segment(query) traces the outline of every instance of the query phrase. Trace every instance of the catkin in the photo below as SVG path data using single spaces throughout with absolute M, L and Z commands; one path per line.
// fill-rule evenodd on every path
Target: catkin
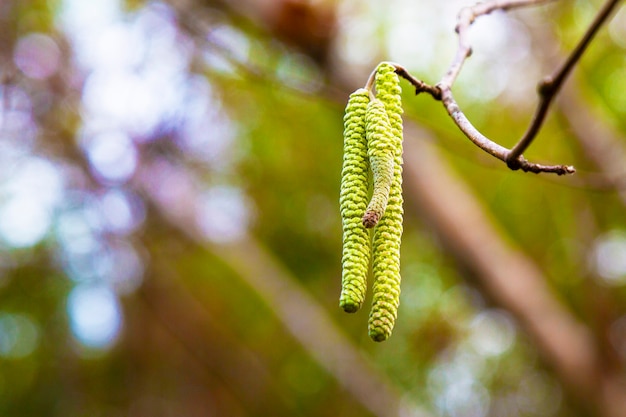
M 394 137 L 386 110 L 384 104 L 378 99 L 374 99 L 368 104 L 366 115 L 366 119 L 367 151 L 371 168 L 373 175 L 373 188 L 372 197 L 364 215 L 362 220 L 365 227 L 370 228 L 374 227 L 382 217 L 388 204 L 389 195 L 394 176 L 394 160 L 395 148 Z
M 361 306 L 365 298 L 371 247 L 369 232 L 362 224 L 362 217 L 366 209 L 368 197 L 368 175 L 369 165 L 367 153 L 365 122 L 366 111 L 369 101 L 369 89 L 359 89 L 350 96 L 345 112 L 344 121 L 344 150 L 340 197 L 340 210 L 342 219 L 343 237 L 342 268 L 342 286 L 340 298 L 340 306 L 347 312 L 356 312 Z
M 384 214 L 376 226 L 372 245 L 373 255 L 373 273 L 374 277 L 373 292 L 373 302 L 368 324 L 370 337 L 375 341 L 384 341 L 390 336 L 395 323 L 399 306 L 400 286 L 400 246 L 403 227 L 402 166 L 402 112 L 399 79 L 392 64 L 384 63 L 378 67 L 375 79 L 376 97 L 384 104 L 390 123 L 394 141 L 394 166 L 393 179 L 390 190 L 388 203 Z

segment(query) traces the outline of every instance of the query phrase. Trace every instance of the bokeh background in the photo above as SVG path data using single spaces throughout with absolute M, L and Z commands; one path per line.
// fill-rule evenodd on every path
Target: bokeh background
M 515 173 L 473 146 L 455 127 L 440 104 L 403 83 L 407 152 L 405 156 L 405 228 L 402 251 L 402 296 L 397 326 L 390 340 L 379 344 L 367 338 L 367 309 L 351 316 L 339 309 L 341 234 L 338 199 L 342 154 L 342 114 L 349 93 L 363 84 L 378 62 L 391 59 L 432 85 L 441 78 L 455 53 L 457 39 L 453 29 L 459 10 L 474 1 L 344 0 L 4 0 L 0 2 L 0 414 L 4 416 L 114 417 L 277 416 L 624 416 L 626 339 L 626 8 L 622 7 L 600 33 L 567 83 L 539 137 L 526 154 L 529 160 L 577 166 L 578 174 L 568 177 Z M 504 146 L 512 146 L 528 124 L 536 101 L 535 86 L 542 77 L 552 72 L 576 43 L 603 2 L 578 0 L 480 17 L 470 31 L 474 50 L 453 90 L 463 110 L 482 132 Z

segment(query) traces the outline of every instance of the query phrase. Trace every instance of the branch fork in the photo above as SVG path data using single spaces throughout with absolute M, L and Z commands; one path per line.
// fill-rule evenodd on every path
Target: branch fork
M 530 162 L 523 157 L 523 153 L 527 150 L 541 129 L 551 104 L 566 79 L 600 28 L 607 20 L 621 0 L 607 0 L 600 11 L 566 61 L 551 75 L 543 79 L 538 85 L 539 100 L 533 118 L 524 134 L 516 144 L 510 149 L 505 148 L 480 133 L 467 118 L 454 98 L 451 89 L 465 61 L 471 56 L 472 50 L 468 40 L 468 30 L 477 18 L 497 10 L 507 11 L 511 9 L 543 4 L 555 0 L 493 0 L 462 9 L 458 16 L 455 30 L 458 35 L 458 47 L 454 59 L 442 79 L 434 87 L 414 77 L 402 65 L 394 64 L 397 74 L 408 81 L 415 89 L 415 94 L 426 93 L 442 103 L 447 112 L 466 137 L 486 152 L 506 163 L 510 169 L 534 173 L 554 173 L 558 175 L 566 175 L 575 173 L 575 167 L 568 165 L 546 165 Z

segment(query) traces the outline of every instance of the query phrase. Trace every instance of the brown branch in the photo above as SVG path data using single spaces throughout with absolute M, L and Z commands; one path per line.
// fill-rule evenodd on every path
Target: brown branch
M 553 75 L 546 78 L 539 84 L 538 89 L 540 100 L 531 124 L 523 136 L 519 141 L 511 150 L 506 159 L 507 164 L 514 163 L 530 145 L 540 130 L 542 126 L 553 98 L 556 96 L 565 80 L 571 71 L 577 63 L 599 30 L 606 21 L 621 0 L 608 0 L 603 6 L 586 32 L 583 37 L 560 68 L 557 69 Z
M 417 95 L 423 92 L 430 94 L 433 98 L 437 100 L 441 100 L 441 93 L 440 89 L 434 86 L 431 86 L 416 78 L 409 74 L 405 68 L 398 64 L 394 64 L 396 68 L 396 73 L 400 76 L 408 81 L 415 87 L 415 94 Z
M 485 15 L 497 10 L 504 10 L 535 5 L 548 2 L 554 0 L 518 0 L 500 1 L 496 0 L 490 2 L 477 4 L 471 7 L 462 9 L 459 15 L 456 30 L 459 36 L 458 47 L 455 57 L 447 72 L 438 84 L 433 87 L 414 77 L 403 67 L 396 64 L 396 72 L 411 83 L 415 88 L 416 95 L 424 91 L 437 100 L 441 100 L 446 110 L 459 128 L 473 143 L 486 152 L 507 164 L 510 168 L 515 170 L 520 169 L 525 172 L 540 173 L 554 173 L 558 175 L 573 174 L 575 171 L 574 167 L 566 165 L 544 165 L 530 162 L 519 154 L 511 158 L 511 151 L 488 138 L 472 125 L 460 108 L 453 95 L 451 89 L 465 61 L 471 54 L 471 47 L 468 41 L 468 29 L 479 16 Z M 546 107 L 543 111 L 544 117 L 549 103 L 549 99 L 541 108 Z M 561 76 L 554 79 L 562 83 Z M 566 68 L 568 72 L 573 64 Z
M 459 128 L 472 142 L 485 151 L 503 162 L 507 162 L 508 149 L 496 143 L 485 136 L 475 128 L 460 109 L 453 96 L 450 88 L 441 88 L 442 101 L 446 110 Z M 525 172 L 538 173 L 554 173 L 558 175 L 573 174 L 575 170 L 574 166 L 562 165 L 543 165 L 529 162 L 521 156 L 515 160 L 515 165 L 507 164 L 511 169 L 520 169 Z
M 459 128 L 474 144 L 493 156 L 506 163 L 508 167 L 515 170 L 520 169 L 525 172 L 539 173 L 543 172 L 554 173 L 558 175 L 571 174 L 575 172 L 574 167 L 565 165 L 543 165 L 529 162 L 519 154 L 514 158 L 510 157 L 511 151 L 488 138 L 482 134 L 474 127 L 461 110 L 453 96 L 451 89 L 465 61 L 471 54 L 471 47 L 468 40 L 469 28 L 478 17 L 488 14 L 496 10 L 507 10 L 515 8 L 524 7 L 545 3 L 553 0 L 517 0 L 501 1 L 495 0 L 490 2 L 482 3 L 461 10 L 456 28 L 458 35 L 458 48 L 455 56 L 448 70 L 436 87 L 440 92 L 441 100 L 446 110 Z
M 450 88 L 441 88 L 441 83 L 433 87 L 411 75 L 405 68 L 398 64 L 393 63 L 396 69 L 396 73 L 415 87 L 415 95 L 419 94 L 423 92 L 430 94 L 434 99 L 442 101 L 446 109 L 462 132 L 476 145 L 491 155 L 508 164 L 511 169 L 520 169 L 525 172 L 540 173 L 555 173 L 559 175 L 571 174 L 575 172 L 574 167 L 565 165 L 544 165 L 530 162 L 521 156 L 514 160 L 514 166 L 507 162 L 507 157 L 511 151 L 489 139 L 477 130 L 471 123 L 460 109 L 453 96 Z M 371 89 L 374 81 L 374 77 L 376 70 L 374 70 L 370 76 L 366 84 L 366 88 Z
M 537 5 L 555 0 L 493 0 L 488 2 L 478 3 L 473 6 L 464 8 L 459 13 L 455 30 L 458 35 L 458 49 L 451 65 L 439 84 L 441 86 L 451 88 L 457 77 L 465 61 L 471 55 L 472 50 L 468 40 L 468 30 L 473 23 L 478 17 L 489 14 L 496 10 L 502 10 L 504 11 L 512 9 Z

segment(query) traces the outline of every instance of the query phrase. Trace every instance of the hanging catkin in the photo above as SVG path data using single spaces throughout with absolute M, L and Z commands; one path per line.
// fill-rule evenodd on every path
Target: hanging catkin
M 402 112 L 399 79 L 392 64 L 383 63 L 378 67 L 375 78 L 376 97 L 383 103 L 389 119 L 394 140 L 394 168 L 393 179 L 390 190 L 388 203 L 384 214 L 375 228 L 372 247 L 373 253 L 373 273 L 374 277 L 373 292 L 373 302 L 369 320 L 369 335 L 375 341 L 384 341 L 390 336 L 395 323 L 399 304 L 400 288 L 400 246 L 403 227 L 402 166 Z
M 383 215 L 388 203 L 389 195 L 394 176 L 395 152 L 395 139 L 384 104 L 378 99 L 374 99 L 369 104 L 367 108 L 366 119 L 367 151 L 370 165 L 373 175 L 373 188 L 372 197 L 363 217 L 363 225 L 367 228 L 371 228 L 375 226 Z
M 345 111 L 344 122 L 344 150 L 340 197 L 340 208 L 342 220 L 343 236 L 342 271 L 342 288 L 340 298 L 340 306 L 347 312 L 356 312 L 361 306 L 365 298 L 371 247 L 369 233 L 362 224 L 362 217 L 366 209 L 368 197 L 368 175 L 369 165 L 368 161 L 365 125 L 366 110 L 369 102 L 369 89 L 360 89 L 351 94 Z

